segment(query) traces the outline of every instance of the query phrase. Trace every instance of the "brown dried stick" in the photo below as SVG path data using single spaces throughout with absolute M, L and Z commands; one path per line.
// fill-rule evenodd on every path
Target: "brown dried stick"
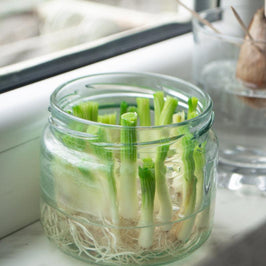
M 232 5 L 231 8 L 234 14 L 240 25 L 245 33 L 249 38 L 249 39 L 253 41 L 254 40 L 250 33 L 248 29 L 241 18 L 237 12 Z
M 221 32 L 214 27 L 208 20 L 204 19 L 195 11 L 191 9 L 186 5 L 180 1 L 178 0 L 176 0 L 178 4 L 185 8 L 187 10 L 196 18 L 205 25 L 207 26 L 217 33 L 220 34 Z
M 253 42 L 255 41 L 254 39 L 250 33 L 248 29 L 241 18 L 238 13 L 234 8 L 235 7 L 231 6 L 232 11 L 243 30 L 250 40 Z M 253 44 L 254 46 L 257 50 L 258 51 L 261 53 L 263 53 L 263 52 L 254 42 Z

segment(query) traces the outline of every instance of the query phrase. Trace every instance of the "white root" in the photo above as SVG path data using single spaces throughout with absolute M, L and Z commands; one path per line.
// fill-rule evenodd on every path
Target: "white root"
M 154 232 L 154 241 L 152 246 L 148 249 L 141 248 L 138 244 L 138 237 L 139 229 L 132 229 L 120 228 L 119 239 L 116 237 L 117 229 L 109 225 L 107 220 L 103 220 L 103 225 L 96 225 L 91 223 L 83 217 L 76 214 L 71 214 L 71 217 L 64 214 L 54 208 L 43 202 L 41 210 L 41 221 L 45 231 L 49 238 L 53 240 L 61 249 L 76 256 L 101 264 L 116 265 L 127 265 L 131 264 L 140 265 L 146 264 L 152 260 L 157 261 L 162 261 L 167 260 L 171 257 L 179 256 L 180 252 L 185 250 L 199 240 L 200 236 L 198 234 L 194 234 L 189 242 L 184 244 L 178 241 L 174 241 L 168 233 L 162 230 L 161 226 L 156 226 Z

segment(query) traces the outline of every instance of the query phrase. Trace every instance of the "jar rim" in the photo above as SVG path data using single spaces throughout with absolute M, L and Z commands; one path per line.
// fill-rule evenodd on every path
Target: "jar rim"
M 194 118 L 177 123 L 173 123 L 165 125 L 161 125 L 143 126 L 138 125 L 134 128 L 148 129 L 148 128 L 152 129 L 169 128 L 183 126 L 189 124 L 197 122 L 195 121 L 203 120 L 211 115 L 213 104 L 212 100 L 207 92 L 201 89 L 195 85 L 189 82 L 176 77 L 173 77 L 168 75 L 146 72 L 108 72 L 102 73 L 88 75 L 79 77 L 68 81 L 57 87 L 50 97 L 50 108 L 55 110 L 63 116 L 72 120 L 73 121 L 86 125 L 95 125 L 104 127 L 109 128 L 123 128 L 123 126 L 121 125 L 106 124 L 83 119 L 68 113 L 60 107 L 56 99 L 59 92 L 64 89 L 67 85 L 74 84 L 75 82 L 91 78 L 103 76 L 107 76 L 124 75 L 122 76 L 130 75 L 139 77 L 154 78 L 159 78 L 164 80 L 176 82 L 182 84 L 191 88 L 195 91 L 203 96 L 207 103 L 205 108 Z
M 225 41 L 226 41 L 240 45 L 245 42 L 252 44 L 261 44 L 266 45 L 266 41 L 260 40 L 256 40 L 246 39 L 244 36 L 243 38 L 228 34 L 213 32 L 215 31 L 210 31 L 209 28 L 205 28 L 203 24 L 202 26 L 201 24 L 197 18 L 193 18 L 193 25 L 197 24 L 205 34 L 212 37 Z M 230 7 L 215 7 L 217 8 L 212 8 L 199 12 L 199 15 L 203 18 L 205 18 L 207 15 L 212 13 L 219 14 L 219 13 L 224 11 Z M 243 5 L 238 5 L 235 7 L 243 7 Z

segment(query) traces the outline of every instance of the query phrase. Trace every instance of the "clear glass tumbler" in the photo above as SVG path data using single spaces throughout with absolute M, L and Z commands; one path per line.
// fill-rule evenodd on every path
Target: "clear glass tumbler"
M 214 209 L 216 184 L 217 144 L 216 136 L 211 128 L 213 121 L 212 101 L 208 95 L 193 85 L 178 79 L 160 75 L 133 73 L 110 73 L 84 77 L 70 81 L 55 90 L 51 97 L 49 123 L 44 131 L 41 150 L 41 222 L 47 236 L 64 252 L 84 261 L 101 265 L 161 265 L 181 258 L 201 246 L 211 232 Z M 158 106 L 154 105 L 153 98 L 155 92 L 164 92 L 165 107 L 170 99 L 178 100 L 178 105 L 174 111 L 178 113 L 179 118 L 183 116 L 183 122 L 174 121 L 161 125 L 154 125 L 153 119 Z M 142 115 L 138 105 L 139 99 L 145 99 L 149 101 L 148 112 L 151 118 L 150 125 L 124 125 L 116 114 L 120 114 L 122 105 L 128 104 L 131 112 L 125 114 L 133 117 Z M 98 118 L 91 120 L 75 116 L 74 110 L 80 112 L 89 104 L 98 103 Z M 189 112 L 188 101 L 191 97 L 196 97 L 198 102 L 194 117 L 187 120 L 185 114 Z M 110 125 L 108 121 L 116 116 L 116 123 Z
M 266 193 L 266 87 L 265 83 L 266 77 L 266 39 L 262 37 L 253 41 L 248 38 L 244 38 L 244 32 L 232 11 L 230 7 L 211 9 L 200 13 L 201 17 L 210 21 L 220 33 L 215 32 L 195 19 L 193 23 L 194 41 L 195 45 L 194 54 L 194 80 L 197 85 L 205 89 L 210 95 L 214 103 L 215 119 L 214 127 L 217 133 L 219 140 L 219 178 L 218 182 L 221 186 L 244 193 Z M 247 26 L 259 6 L 253 6 L 236 6 L 235 9 Z M 251 79 L 243 78 L 244 73 L 247 76 L 255 76 L 256 84 Z M 248 58 L 244 49 L 248 49 L 251 52 Z

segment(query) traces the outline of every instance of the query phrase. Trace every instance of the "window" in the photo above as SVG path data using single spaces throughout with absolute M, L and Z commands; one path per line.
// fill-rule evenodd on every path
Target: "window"
M 0 93 L 86 65 L 154 43 L 188 32 L 191 28 L 189 21 L 191 16 L 182 8 L 178 7 L 176 0 L 96 0 L 92 1 L 84 0 L 23 0 L 23 2 L 14 0 L 0 0 L 0 29 L 1 33 L 0 40 Z M 183 0 L 188 6 L 200 8 L 198 0 L 194 6 L 193 0 Z M 203 2 L 216 2 L 211 0 Z

